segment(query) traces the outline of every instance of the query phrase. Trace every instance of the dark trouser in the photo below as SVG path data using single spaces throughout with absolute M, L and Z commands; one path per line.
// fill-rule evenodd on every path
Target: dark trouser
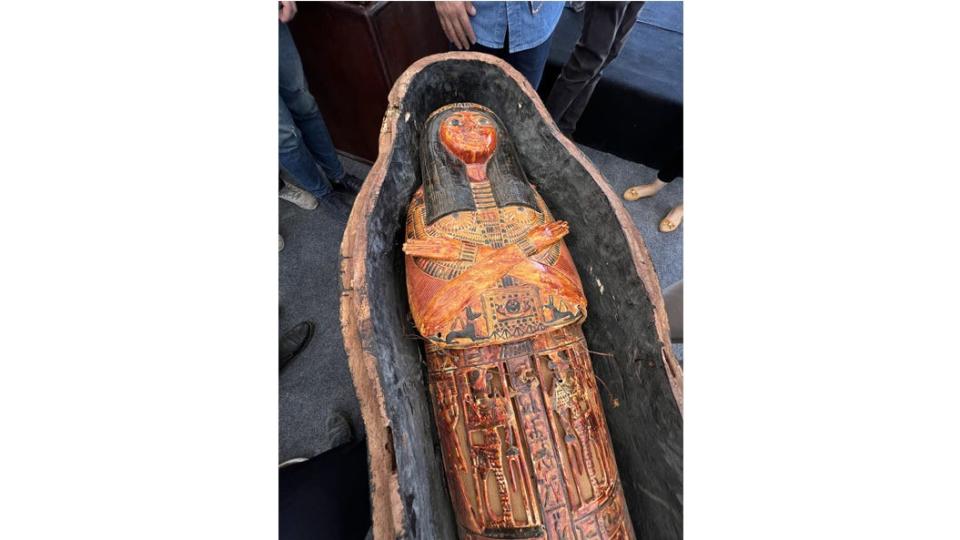
M 681 146 L 673 150 L 667 158 L 663 166 L 659 171 L 657 177 L 664 182 L 670 182 L 677 178 L 683 176 L 683 151 Z
M 603 69 L 618 56 L 644 2 L 586 2 L 582 32 L 571 56 L 564 66 L 546 101 L 546 106 L 563 134 L 571 135 L 593 92 L 602 75 Z
M 548 38 L 545 42 L 531 49 L 510 53 L 507 48 L 494 49 L 476 43 L 471 46 L 470 51 L 494 55 L 504 60 L 526 77 L 535 90 L 538 86 L 542 76 L 547 58 L 549 54 L 551 38 Z
M 279 536 L 281 540 L 292 540 L 325 538 L 346 539 L 363 539 L 371 525 L 367 456 L 365 441 L 356 441 L 328 451 L 305 462 L 281 468 L 279 474 Z

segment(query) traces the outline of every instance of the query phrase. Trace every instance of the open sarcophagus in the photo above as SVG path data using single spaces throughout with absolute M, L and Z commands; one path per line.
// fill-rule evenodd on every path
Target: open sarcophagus
M 672 353 L 660 286 L 639 233 L 616 195 L 590 161 L 560 133 L 524 77 L 495 57 L 473 53 L 449 53 L 425 58 L 412 65 L 394 84 L 381 130 L 379 156 L 357 198 L 343 239 L 341 316 L 344 341 L 368 436 L 375 538 L 680 538 L 682 534 L 682 373 Z M 441 196 L 423 192 L 426 146 L 442 139 L 445 148 L 473 149 L 478 140 L 454 131 L 491 120 L 512 153 L 491 167 L 504 177 L 523 180 L 490 189 L 473 150 L 463 152 L 468 178 Z M 403 254 L 404 242 L 431 240 L 446 219 L 450 230 L 464 231 L 466 221 L 484 231 L 497 231 L 499 240 L 455 243 L 450 256 L 470 263 L 450 263 L 438 255 L 447 244 L 422 243 L 416 257 Z M 468 275 L 470 268 L 503 268 L 494 278 L 496 290 L 477 288 L 482 279 Z M 457 279 L 474 283 L 475 292 L 441 285 Z M 407 279 L 420 270 L 437 278 L 435 283 Z M 423 136 L 432 129 L 453 130 L 438 139 Z M 562 241 L 547 238 L 561 230 Z

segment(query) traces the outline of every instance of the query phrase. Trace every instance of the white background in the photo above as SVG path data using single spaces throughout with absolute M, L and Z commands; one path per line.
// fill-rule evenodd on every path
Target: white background
M 277 342 L 276 33 L 274 3 L 42 3 L 10 3 L 0 17 L 0 148 L 2 272 L 0 295 L 0 538 L 269 538 L 277 535 Z M 687 539 L 856 538 L 958 538 L 958 454 L 957 250 L 958 34 L 956 8 L 930 3 L 801 3 L 692 1 L 685 4 L 686 209 L 685 244 L 685 534 Z

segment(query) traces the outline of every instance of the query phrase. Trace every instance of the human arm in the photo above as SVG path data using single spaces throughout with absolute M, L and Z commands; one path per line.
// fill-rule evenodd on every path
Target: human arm
M 469 17 L 476 15 L 476 10 L 471 2 L 465 1 L 436 1 L 435 6 L 441 26 L 448 39 L 460 50 L 469 49 L 471 44 L 476 43 L 476 37 Z
M 279 1 L 280 6 L 279 13 L 279 18 L 280 22 L 285 23 L 289 22 L 293 19 L 296 14 L 297 10 L 296 6 L 296 2 L 292 1 Z

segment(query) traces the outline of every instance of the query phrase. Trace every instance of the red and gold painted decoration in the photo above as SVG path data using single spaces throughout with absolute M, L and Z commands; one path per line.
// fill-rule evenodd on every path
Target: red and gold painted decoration
M 477 104 L 452 104 L 435 111 L 426 122 L 420 146 L 423 186 L 415 193 L 409 207 L 404 248 L 409 302 L 417 329 L 425 339 L 429 383 L 450 494 L 462 538 L 476 540 L 492 538 L 575 539 L 634 539 L 634 534 L 624 499 L 588 349 L 581 328 L 587 304 L 576 268 L 562 238 L 569 233 L 566 222 L 555 220 L 543 200 L 528 182 L 508 135 L 493 112 Z

